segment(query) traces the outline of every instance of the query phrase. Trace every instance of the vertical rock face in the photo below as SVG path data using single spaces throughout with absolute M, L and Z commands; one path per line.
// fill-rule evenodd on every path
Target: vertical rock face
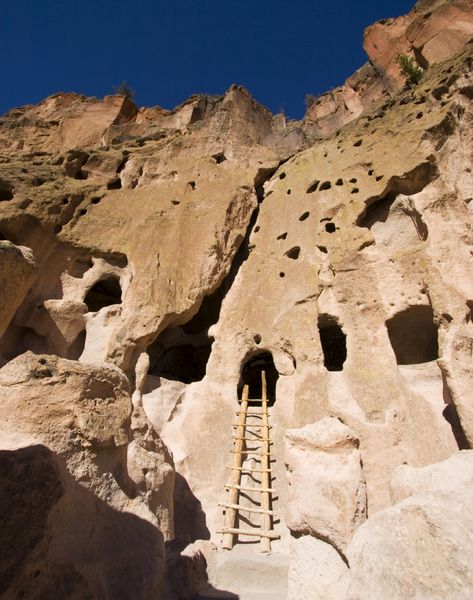
M 298 534 L 310 534 L 330 543 L 336 548 L 342 551 L 350 540 L 355 530 L 366 518 L 366 487 L 362 470 L 357 437 L 337 419 L 324 418 L 316 423 L 298 430 L 287 430 L 285 437 L 285 460 L 287 465 L 289 490 L 286 518 L 287 524 L 291 531 Z
M 302 122 L 287 122 L 256 103 L 245 89 L 233 85 L 223 97 L 194 96 L 172 111 L 156 108 L 138 109 L 121 95 L 100 100 L 59 93 L 37 105 L 12 110 L 0 120 L 0 269 L 2 300 L 0 311 L 0 443 L 2 476 L 7 492 L 6 546 L 16 551 L 2 555 L 1 593 L 27 596 L 35 584 L 43 595 L 89 598 L 157 598 L 163 589 L 164 543 L 173 540 L 173 564 L 186 571 L 202 570 L 203 558 L 188 560 L 179 550 L 197 539 L 218 542 L 238 395 L 257 365 L 265 365 L 271 391 L 271 466 L 276 554 L 291 551 L 290 597 L 342 598 L 349 584 L 349 598 L 381 597 L 391 554 L 374 564 L 385 543 L 393 554 L 397 528 L 412 566 L 420 552 L 414 540 L 417 533 L 432 549 L 431 560 L 452 590 L 472 588 L 458 547 L 469 547 L 470 526 L 456 499 L 451 508 L 459 523 L 448 534 L 449 520 L 439 514 L 448 506 L 451 491 L 411 474 L 473 445 L 471 342 L 473 335 L 472 208 L 473 44 L 464 42 L 471 32 L 471 4 L 465 1 L 419 2 L 408 16 L 374 25 L 364 36 L 370 60 L 341 87 L 315 102 Z M 420 85 L 402 88 L 392 59 L 398 52 L 413 54 L 426 70 Z M 431 587 L 400 559 L 395 563 L 395 579 L 402 593 L 427 598 Z M 443 536 L 456 549 L 449 564 L 444 561 Z M 303 574 L 314 565 L 319 569 L 312 580 Z M 33 481 L 32 503 L 23 478 Z M 462 502 L 471 502 L 462 484 Z M 446 472 L 459 464 L 442 463 Z
M 382 20 L 372 25 L 365 30 L 363 46 L 370 60 L 341 86 L 313 100 L 309 106 L 304 120 L 307 130 L 313 134 L 325 136 L 330 134 L 367 111 L 372 110 L 376 103 L 387 100 L 404 86 L 404 80 L 395 57 L 400 54 L 411 56 L 423 69 L 446 60 L 461 50 L 473 35 L 473 14 L 470 0 L 453 0 L 425 1 L 419 0 L 408 15 Z

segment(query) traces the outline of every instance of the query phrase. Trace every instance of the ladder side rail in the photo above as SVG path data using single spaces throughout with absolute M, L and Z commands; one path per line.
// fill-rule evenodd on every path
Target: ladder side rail
M 263 369 L 261 373 L 262 385 L 262 408 L 263 415 L 262 422 L 263 428 L 261 431 L 263 439 L 262 445 L 261 466 L 262 471 L 261 476 L 261 506 L 264 511 L 261 518 L 261 529 L 264 531 L 271 531 L 272 527 L 271 508 L 271 496 L 269 491 L 262 491 L 270 488 L 270 461 L 269 454 L 270 450 L 269 433 L 268 405 L 267 400 L 267 390 L 266 373 Z M 270 554 L 271 550 L 271 537 L 262 537 L 260 542 L 262 552 Z
M 241 482 L 242 452 L 244 444 L 244 439 L 236 439 L 233 454 L 233 470 L 231 474 L 228 502 L 230 504 L 238 504 L 240 490 L 239 487 Z M 233 531 L 236 526 L 238 511 L 233 508 L 227 508 L 225 515 L 224 532 L 222 542 L 223 549 L 231 550 L 234 543 L 234 535 Z M 248 406 L 248 401 L 249 389 L 247 384 L 243 389 L 236 434 L 237 437 L 242 438 L 245 436 L 246 413 Z

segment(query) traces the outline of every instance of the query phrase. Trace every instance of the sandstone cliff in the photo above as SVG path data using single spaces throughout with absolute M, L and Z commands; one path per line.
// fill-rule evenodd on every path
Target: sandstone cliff
M 473 502 L 470 470 L 473 439 L 471 348 L 473 335 L 472 190 L 473 6 L 468 0 L 419 1 L 409 15 L 375 24 L 366 31 L 364 43 L 370 61 L 341 87 L 315 101 L 301 122 L 288 122 L 259 105 L 244 88 L 233 86 L 222 96 L 193 96 L 176 109 L 140 108 L 119 94 L 101 99 L 59 93 L 38 104 L 12 110 L 0 119 L 0 273 L 3 297 L 0 313 L 0 443 L 1 495 L 7 521 L 2 533 L 0 596 L 7 598 L 191 598 L 209 579 L 225 588 L 224 573 L 235 573 L 214 549 L 220 543 L 234 421 L 242 388 L 259 368 L 266 369 L 270 394 L 272 503 L 275 538 L 271 558 L 254 563 L 273 580 L 288 579 L 288 598 L 466 598 L 473 586 L 461 549 L 473 551 L 473 525 L 461 510 Z M 412 54 L 426 71 L 419 85 L 404 88 L 395 58 L 398 53 Z M 439 480 L 464 470 L 459 497 Z M 234 555 L 247 568 L 255 546 L 241 544 Z M 415 545 L 418 531 L 431 552 L 429 561 Z M 397 543 L 407 559 L 393 560 Z M 415 580 L 418 571 L 433 575 Z M 243 586 L 240 598 L 252 597 Z

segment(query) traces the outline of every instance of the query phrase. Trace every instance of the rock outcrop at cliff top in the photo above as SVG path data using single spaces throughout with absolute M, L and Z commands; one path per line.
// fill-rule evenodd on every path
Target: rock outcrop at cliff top
M 202 564 L 211 566 L 212 543 L 218 543 L 237 397 L 249 372 L 264 364 L 273 394 L 270 412 L 274 529 L 281 539 L 271 542 L 274 552 L 294 554 L 289 565 L 289 596 L 342 599 L 362 597 L 365 587 L 376 598 L 389 560 L 372 563 L 386 542 L 392 545 L 398 523 L 401 542 L 412 552 L 411 528 L 448 527 L 438 514 L 448 504 L 451 492 L 430 483 L 459 460 L 430 466 L 473 444 L 471 340 L 473 336 L 472 133 L 473 45 L 465 41 L 473 32 L 472 4 L 462 0 L 419 2 L 409 15 L 377 24 L 366 31 L 365 45 L 371 60 L 341 88 L 310 107 L 303 122 L 286 122 L 255 102 L 244 88 L 233 85 L 223 97 L 194 96 L 170 112 L 159 107 L 139 109 L 123 95 L 97 99 L 58 93 L 37 105 L 11 110 L 0 121 L 0 468 L 7 516 L 0 593 L 11 597 L 154 598 L 163 593 L 165 543 L 172 544 L 174 572 L 167 581 L 177 599 L 194 580 L 202 583 Z M 401 89 L 395 54 L 413 54 L 426 70 L 420 85 Z M 429 593 L 428 585 L 407 586 L 403 564 L 395 563 L 399 586 Z M 316 490 L 320 506 L 301 506 L 302 490 Z M 178 553 L 198 539 L 200 555 Z M 288 492 L 283 439 L 294 487 Z M 453 571 L 459 565 L 435 560 L 438 568 Z M 309 579 L 311 564 L 328 565 Z M 341 479 L 350 487 L 337 494 Z M 387 523 L 392 539 L 381 534 Z

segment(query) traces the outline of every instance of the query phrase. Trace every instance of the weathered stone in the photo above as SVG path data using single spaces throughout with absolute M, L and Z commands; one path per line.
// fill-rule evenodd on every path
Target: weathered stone
M 297 430 L 287 430 L 285 436 L 285 456 L 288 472 L 289 491 L 286 518 L 287 525 L 292 532 L 299 534 L 308 533 L 329 543 L 339 550 L 344 549 L 358 526 L 366 520 L 366 487 L 362 470 L 357 436 L 337 419 L 325 418 L 316 423 Z
M 288 580 L 288 600 L 299 600 L 303 598 L 307 600 L 345 600 L 349 581 L 349 569 L 335 549 L 329 544 L 310 536 L 305 535 L 300 537 L 291 539 L 291 547 Z
M 391 484 L 391 491 L 394 504 L 412 495 L 430 491 L 454 491 L 465 487 L 473 487 L 473 451 L 462 451 L 454 454 L 444 461 L 420 468 L 415 468 L 408 465 L 400 465 L 393 473 Z
M 34 279 L 36 272 L 36 265 L 33 254 L 29 248 L 22 247 L 18 247 L 7 241 L 0 241 L 0 284 L 2 292 L 2 301 L 0 305 L 0 335 L 3 335 L 7 327 L 11 321 L 15 312 L 24 300 L 28 290 Z
M 60 597 L 77 599 L 108 598 L 155 598 L 161 595 L 164 566 L 163 539 L 159 530 L 147 521 L 129 513 L 117 511 L 72 479 L 58 456 L 41 444 L 9 451 L 0 451 L 0 478 L 2 482 L 0 497 L 2 508 L 2 526 L 0 534 L 0 563 L 2 575 L 0 579 L 0 594 L 6 598 L 23 597 L 27 598 Z
M 403 600 L 416 597 L 420 600 L 458 600 L 468 597 L 473 589 L 473 576 L 469 558 L 473 550 L 473 499 L 470 485 L 459 490 L 428 492 L 412 496 L 390 508 L 371 516 L 367 523 L 359 528 L 347 550 L 350 567 L 350 582 L 346 600 L 373 600 L 381 598 L 389 598 L 393 600 Z
M 404 495 L 424 490 L 424 474 L 414 483 L 412 474 L 473 444 L 471 350 L 473 315 L 471 130 L 473 126 L 473 46 L 464 42 L 471 29 L 471 9 L 465 0 L 419 1 L 408 16 L 378 24 L 365 34 L 371 60 L 338 88 L 314 101 L 302 122 L 293 122 L 258 105 L 244 88 L 234 85 L 222 96 L 194 95 L 175 109 L 137 108 L 122 95 L 95 100 L 73 94 L 57 94 L 39 103 L 10 111 L 0 122 L 0 175 L 0 271 L 4 293 L 0 320 L 2 353 L 0 447 L 10 451 L 44 444 L 61 464 L 56 479 L 66 490 L 54 505 L 38 495 L 38 507 L 51 516 L 70 488 L 87 493 L 91 528 L 96 508 L 150 528 L 149 546 L 160 559 L 150 565 L 144 548 L 143 564 L 151 576 L 136 587 L 148 591 L 162 577 L 162 538 L 180 549 L 199 539 L 218 544 L 233 446 L 235 415 L 243 385 L 250 382 L 251 394 L 261 394 L 255 382 L 264 366 L 270 391 L 272 528 L 281 537 L 270 542 L 274 555 L 284 557 L 292 544 L 290 526 L 299 534 L 312 533 L 301 544 L 342 555 L 369 505 L 371 519 Z M 73 556 L 69 573 L 47 571 L 51 586 L 44 595 L 87 596 L 92 578 L 79 576 Z M 426 69 L 421 83 L 404 89 L 394 57 L 397 51 L 413 55 Z M 276 565 L 272 555 L 259 562 L 274 575 L 275 598 L 285 596 L 281 582 L 287 563 Z M 293 471 L 293 486 L 288 490 L 284 460 L 285 431 L 306 431 L 289 443 L 288 461 Z M 253 573 L 252 545 L 238 541 L 247 569 Z M 302 587 L 311 586 L 297 562 L 293 563 L 293 580 Z M 260 527 L 259 512 L 239 516 L 246 527 Z M 453 461 L 440 469 L 465 482 Z M 99 595 L 119 596 L 107 577 Z M 198 553 L 184 569 L 192 584 L 193 565 L 202 565 Z M 252 470 L 240 479 L 252 489 L 259 486 Z M 75 523 L 80 502 L 71 502 L 68 518 Z M 245 465 L 258 470 L 257 454 Z M 247 510 L 253 501 L 238 495 Z M 37 556 L 49 556 L 47 547 L 40 547 Z M 73 582 L 63 594 L 60 581 Z

